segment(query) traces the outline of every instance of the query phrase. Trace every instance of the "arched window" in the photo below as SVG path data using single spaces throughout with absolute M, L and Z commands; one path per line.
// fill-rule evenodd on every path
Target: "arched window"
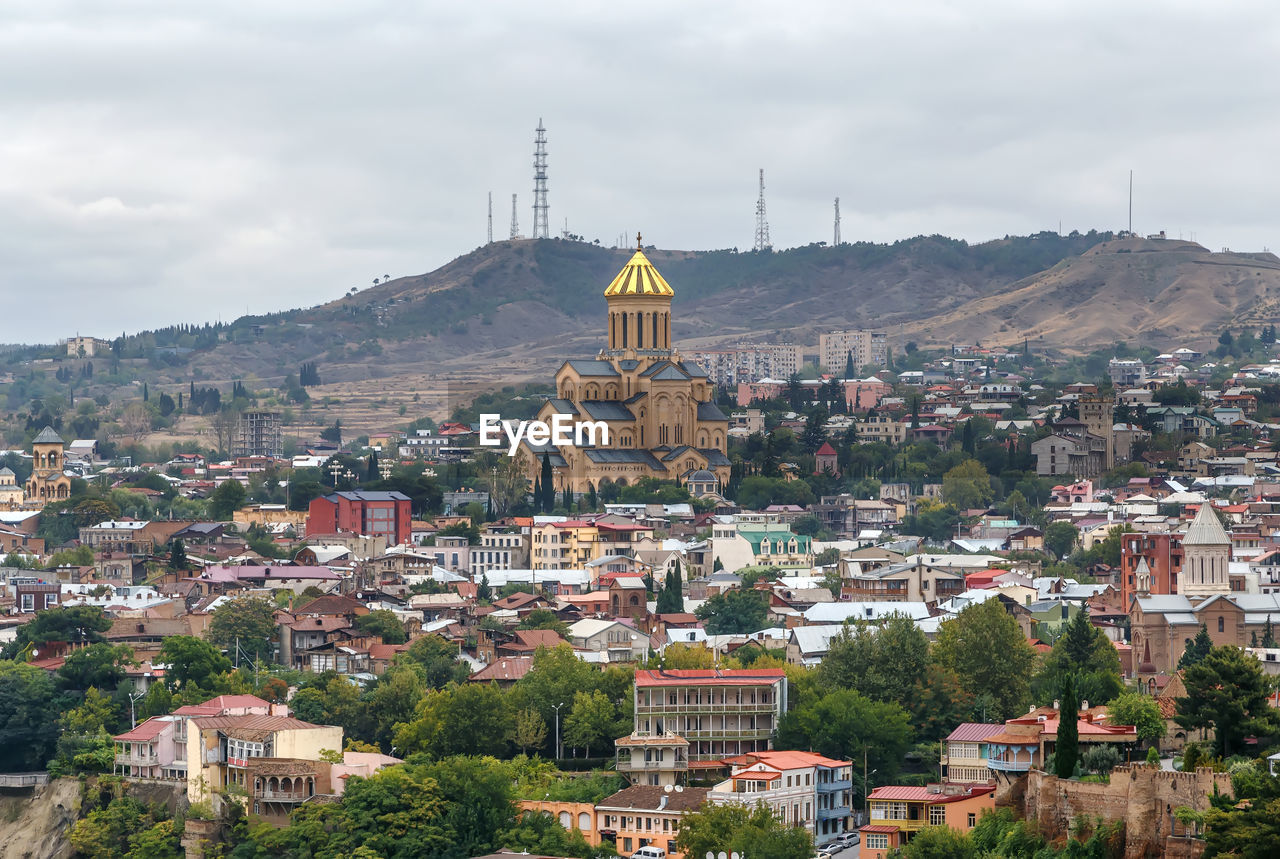
M 1218 632 L 1225 632 L 1225 619 L 1221 615 L 1218 619 Z

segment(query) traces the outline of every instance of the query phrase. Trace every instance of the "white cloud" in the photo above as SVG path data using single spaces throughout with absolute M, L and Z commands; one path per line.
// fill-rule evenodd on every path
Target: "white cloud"
M 1252 249 L 1277 244 L 1272 143 L 1280 130 L 1271 112 L 1280 82 L 1273 73 L 1280 9 L 1262 1 L 1215 8 L 1193 3 L 612 3 L 235 2 L 204 5 L 63 0 L 0 13 L 0 128 L 0 293 L 11 300 L 33 290 L 61 295 L 77 330 L 107 332 L 319 303 L 379 275 L 429 271 L 484 241 L 486 193 L 494 192 L 496 236 L 506 235 L 511 193 L 518 193 L 521 229 L 530 230 L 532 128 L 541 116 L 549 129 L 551 223 L 606 242 L 639 231 L 666 248 L 746 247 L 752 240 L 756 171 L 765 167 L 772 236 L 778 247 L 829 239 L 832 197 L 841 196 L 844 238 L 879 241 L 935 231 L 973 240 L 1050 228 L 1123 227 L 1129 168 L 1135 169 L 1135 228 L 1190 233 L 1207 245 Z M 0 341 L 65 337 L 69 322 L 0 316 Z

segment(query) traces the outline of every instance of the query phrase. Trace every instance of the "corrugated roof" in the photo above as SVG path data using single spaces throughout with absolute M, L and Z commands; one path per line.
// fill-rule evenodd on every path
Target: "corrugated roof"
M 1004 725 L 997 723 L 962 723 L 946 737 L 947 741 L 962 742 L 976 742 L 985 740 L 989 737 L 999 733 L 1004 730 Z
M 632 257 L 602 294 L 606 297 L 631 295 L 674 296 L 674 291 L 642 252 L 638 249 Z
M 640 670 L 635 673 L 635 685 L 639 687 L 670 686 L 686 686 L 698 681 L 709 684 L 720 685 L 757 685 L 770 684 L 786 677 L 786 672 L 782 669 L 671 669 L 669 670 Z

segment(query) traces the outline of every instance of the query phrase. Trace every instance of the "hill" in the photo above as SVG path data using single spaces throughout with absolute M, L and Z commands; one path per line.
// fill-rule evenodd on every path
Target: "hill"
M 1280 259 L 1271 254 L 1212 253 L 1192 242 L 1127 238 L 1092 232 L 1014 237 L 973 245 L 939 236 L 923 236 L 887 244 L 854 243 L 832 248 L 818 244 L 776 252 L 645 250 L 676 290 L 673 335 L 684 348 L 767 341 L 815 344 L 820 331 L 859 327 L 886 330 L 895 344 L 913 340 L 922 346 L 969 342 L 1016 345 L 1028 338 L 1039 352 L 1080 355 L 1124 340 L 1133 345 L 1210 347 L 1223 329 L 1274 322 L 1280 317 Z M 237 378 L 256 388 L 278 386 L 305 361 L 317 362 L 325 384 L 310 391 L 317 406 L 303 423 L 319 426 L 336 416 L 325 405 L 340 400 L 340 417 L 354 428 L 384 428 L 422 414 L 440 417 L 481 390 L 524 381 L 545 382 L 563 358 L 593 354 L 600 348 L 605 306 L 601 292 L 632 252 L 559 239 L 503 241 L 481 247 L 432 272 L 393 280 L 315 307 L 237 320 L 227 326 L 167 329 L 132 337 L 112 378 L 119 384 L 144 382 L 174 394 L 192 383 L 228 388 Z M 100 389 L 96 383 L 78 394 L 117 396 L 113 390 Z M 28 395 L 14 388 L 8 406 L 17 409 Z

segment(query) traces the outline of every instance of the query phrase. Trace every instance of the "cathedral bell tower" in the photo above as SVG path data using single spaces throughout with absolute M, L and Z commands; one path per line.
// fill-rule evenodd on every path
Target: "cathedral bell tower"
M 637 234 L 637 251 L 604 292 L 608 306 L 608 348 L 605 355 L 618 358 L 668 357 L 671 352 L 671 302 L 674 295 L 672 288 L 645 256 L 640 247 L 640 236 Z

